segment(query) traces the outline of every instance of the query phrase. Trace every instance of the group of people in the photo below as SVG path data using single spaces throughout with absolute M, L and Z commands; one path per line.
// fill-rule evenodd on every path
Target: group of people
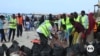
M 51 38 L 52 35 L 52 38 L 59 39 L 63 40 L 61 41 L 66 41 L 68 47 L 69 47 L 76 44 L 81 44 L 85 45 L 88 40 L 86 39 L 90 38 L 89 42 L 90 40 L 90 42 L 93 41 L 97 41 L 97 33 L 99 32 L 98 28 L 99 30 L 99 25 L 100 25 L 98 21 L 97 23 L 93 13 L 86 14 L 84 10 L 83 11 L 82 9 L 81 14 L 79 14 L 76 12 L 71 13 L 70 15 L 66 15 L 65 13 L 60 15 L 54 15 L 50 14 L 48 15 L 48 19 L 43 21 L 42 22 L 37 29 L 38 30 L 36 30 L 40 38 L 40 44 L 41 42 L 40 46 L 42 46 L 38 49 L 43 50 L 48 43 L 48 39 Z M 89 37 L 90 34 L 92 37 Z M 56 36 L 57 34 L 58 36 L 58 37 Z
M 92 35 L 94 38 L 90 41 L 97 41 L 98 39 L 100 40 L 98 37 L 99 32 L 98 34 L 99 31 L 100 33 L 100 24 L 99 20 L 97 23 L 96 21 L 93 13 L 88 13 L 87 15 L 83 9 L 81 12 L 81 14 L 79 14 L 76 12 L 70 13 L 70 15 L 64 14 L 66 13 L 58 15 L 49 14 L 47 18 L 45 18 L 45 15 L 42 15 L 40 19 L 39 18 L 38 26 L 35 27 L 36 31 L 40 38 L 40 44 L 36 47 L 40 47 L 38 48 L 40 53 L 48 44 L 48 39 L 61 39 L 59 40 L 64 41 L 66 42 L 68 47 L 69 47 L 76 44 L 86 44 L 88 38 L 92 38 L 93 37 L 89 37 L 87 36 Z M 8 41 L 6 40 L 4 31 L 3 26 L 5 23 L 5 18 L 2 14 L 0 17 L 0 31 L 1 37 L 1 41 L 2 43 L 4 39 L 5 42 L 10 42 L 10 38 L 11 40 L 12 41 L 13 41 L 15 36 L 15 32 L 17 28 L 17 37 L 18 37 L 22 36 L 23 28 L 24 26 L 25 28 L 25 30 L 29 30 L 31 29 L 29 28 L 34 26 L 34 28 L 36 24 L 34 20 L 38 21 L 36 20 L 38 19 L 33 18 L 35 17 L 33 15 L 32 18 L 35 19 L 30 22 L 30 20 L 28 16 L 25 17 L 25 20 L 23 20 L 22 14 L 21 16 L 19 12 L 17 16 L 15 14 L 11 14 L 13 15 L 11 16 L 8 22 L 9 26 L 9 32 Z M 12 38 L 13 39 L 11 39 L 11 35 L 13 32 Z M 34 25 L 32 24 L 35 23 Z
M 6 40 L 5 35 L 4 28 L 4 24 L 8 22 L 4 21 L 6 20 L 4 15 L 1 15 L 0 18 L 0 31 L 1 37 L 1 41 L 2 43 L 4 39 L 5 42 L 9 42 L 14 40 L 16 30 L 17 28 L 17 37 L 22 36 L 23 28 L 23 18 L 20 14 L 19 12 L 17 17 L 15 14 L 10 15 L 12 16 L 10 18 L 9 16 L 8 25 L 8 31 L 9 29 L 8 33 L 9 37 L 8 35 L 8 41 Z M 12 35 L 12 39 L 11 40 L 11 35 Z M 14 34 L 12 34 L 12 33 L 13 33 Z

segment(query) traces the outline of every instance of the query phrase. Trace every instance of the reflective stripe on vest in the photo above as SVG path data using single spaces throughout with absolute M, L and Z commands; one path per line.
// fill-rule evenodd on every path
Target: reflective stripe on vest
M 49 32 L 48 27 L 52 26 L 51 25 L 50 23 L 45 23 L 47 24 L 40 25 L 39 28 L 46 37 L 48 37 L 50 34 L 50 30 Z
M 10 23 L 9 25 L 9 29 L 10 28 L 16 29 L 17 25 L 15 24 L 17 23 L 16 19 L 10 18 L 10 22 L 12 22 L 13 24 Z

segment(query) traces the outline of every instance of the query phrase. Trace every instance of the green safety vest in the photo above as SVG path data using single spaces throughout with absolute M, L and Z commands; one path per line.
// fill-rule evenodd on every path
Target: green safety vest
M 66 28 L 67 27 L 66 24 L 66 20 L 65 22 L 64 18 L 61 19 L 61 23 L 63 26 L 64 24 Z M 60 25 L 59 29 L 61 27 Z M 65 30 L 66 30 L 66 29 L 65 28 Z
M 73 19 L 77 22 L 80 22 L 80 16 L 79 16 L 76 18 Z
M 81 21 L 81 23 L 84 27 L 85 20 L 85 16 L 84 16 L 80 19 Z M 87 30 L 89 26 L 86 26 L 86 28 Z
M 72 24 L 71 24 L 69 19 L 71 18 L 67 17 L 66 16 L 66 20 L 65 22 L 63 18 L 61 21 L 63 25 L 64 23 L 66 26 L 66 30 L 68 30 L 68 29 L 73 27 Z
M 9 28 L 16 29 L 17 25 L 17 20 L 16 19 L 10 18 L 10 22 L 13 22 L 9 24 Z
M 73 27 L 73 26 L 70 22 L 70 18 L 68 16 L 66 21 L 67 29 L 67 30 Z
M 39 28 L 42 32 L 42 34 L 44 34 L 47 38 L 50 34 L 50 32 L 48 28 L 52 25 L 48 22 L 48 23 L 43 24 L 39 26 Z

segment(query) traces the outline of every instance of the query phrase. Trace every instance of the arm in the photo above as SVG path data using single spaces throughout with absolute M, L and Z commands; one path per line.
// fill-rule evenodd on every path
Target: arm
M 54 27 L 53 29 L 52 25 L 50 28 L 49 26 L 49 30 L 52 37 L 57 39 L 58 38 L 56 32 Z

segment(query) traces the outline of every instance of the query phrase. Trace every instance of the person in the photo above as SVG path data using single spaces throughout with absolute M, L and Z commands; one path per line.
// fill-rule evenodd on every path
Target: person
M 13 33 L 12 38 L 12 42 L 14 40 L 16 28 L 17 28 L 17 22 L 15 14 L 12 14 L 12 16 L 9 21 L 9 33 L 8 42 L 10 42 L 11 36 L 12 32 Z
M 81 12 L 81 16 L 80 19 L 81 17 L 80 22 L 84 27 L 86 31 L 87 30 L 89 26 L 88 16 L 86 14 L 84 10 L 82 10 Z
M 22 36 L 23 28 L 23 17 L 19 14 L 21 13 L 18 13 L 17 20 L 17 37 Z
M 4 20 L 5 17 L 2 15 L 0 15 L 0 31 L 1 37 L 1 41 L 2 43 L 4 39 L 5 43 L 6 41 L 5 35 L 3 27 L 5 23 Z
M 88 15 L 89 27 L 87 33 L 88 31 L 88 34 L 92 33 L 90 32 L 93 31 L 93 29 L 96 23 L 94 16 L 94 14 L 93 13 L 89 13 Z
M 80 21 L 80 23 L 84 26 L 85 30 L 85 35 L 84 41 L 87 41 L 85 39 L 87 39 L 89 35 L 88 36 L 87 31 L 89 27 L 89 22 L 88 17 L 83 9 L 81 12 Z
M 39 21 L 40 21 L 39 24 L 40 25 L 44 22 L 45 18 L 45 17 L 46 16 L 42 15 Z
M 28 31 L 30 30 L 30 20 L 28 16 L 26 16 L 25 19 L 25 30 Z
M 34 13 L 31 17 L 31 22 L 30 23 L 31 25 L 30 26 L 31 30 L 33 30 L 34 24 Z
M 73 17 L 70 17 L 70 21 L 73 26 L 74 30 L 72 31 L 74 31 L 73 44 L 74 45 L 75 44 L 79 44 L 81 41 L 82 34 L 83 34 L 85 29 L 84 26 L 80 23 L 75 21 Z
M 34 29 L 37 29 L 39 25 L 39 21 L 37 17 L 35 17 L 34 20 Z
M 65 37 L 67 41 L 67 45 L 70 46 L 70 43 L 69 38 L 71 34 L 70 34 L 72 30 L 73 26 L 70 22 L 69 18 L 70 19 L 67 15 L 66 17 L 66 14 L 63 14 L 63 17 L 62 22 L 63 28 L 65 32 Z
M 79 16 L 77 12 L 74 12 L 73 15 L 74 15 L 74 19 L 76 22 L 80 22 L 80 14 Z
M 49 13 L 49 20 L 46 21 L 46 20 L 37 28 L 37 32 L 40 38 L 40 51 L 42 51 L 45 47 L 46 46 L 48 45 L 48 39 L 51 34 L 54 38 L 55 37 L 54 33 L 55 34 L 54 28 L 55 30 L 54 25 L 54 20 L 51 13 L 50 15 Z M 47 21 L 48 21 L 48 22 L 47 23 Z
M 61 25 L 62 15 L 58 15 L 58 29 L 59 39 L 63 41 L 65 37 L 65 31 L 60 28 L 62 28 Z

